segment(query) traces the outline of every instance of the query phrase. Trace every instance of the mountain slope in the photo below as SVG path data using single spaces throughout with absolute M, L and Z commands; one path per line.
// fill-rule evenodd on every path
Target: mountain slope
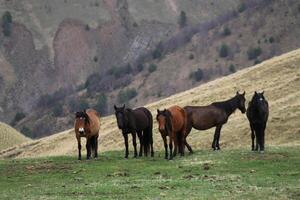
M 206 105 L 212 102 L 228 99 L 234 95 L 237 90 L 246 91 L 246 97 L 248 101 L 251 98 L 255 90 L 264 90 L 265 94 L 270 106 L 270 115 L 266 133 L 266 151 L 269 145 L 300 145 L 300 139 L 299 125 L 300 117 L 300 70 L 299 66 L 300 60 L 300 49 L 299 49 L 277 57 L 276 57 L 257 65 L 237 72 L 233 74 L 207 83 L 200 86 L 172 96 L 157 102 L 152 103 L 146 106 L 151 110 L 155 120 L 157 108 L 163 109 L 173 105 Z M 73 130 L 71 129 L 64 132 L 40 139 L 28 144 L 0 153 L 0 157 L 27 157 L 76 154 L 77 147 Z M 248 123 L 246 116 L 237 111 L 230 117 L 227 124 L 223 127 L 220 140 L 221 144 L 221 148 L 234 148 L 241 147 L 250 148 L 250 132 Z M 100 152 L 110 150 L 123 149 L 123 139 L 116 125 L 114 115 L 102 118 L 100 134 Z M 189 136 L 188 140 L 194 149 L 210 148 L 214 130 L 212 129 L 205 131 L 199 131 L 193 130 Z M 162 149 L 162 140 L 157 129 L 157 123 L 154 121 L 154 142 L 156 150 Z
M 23 135 L 13 128 L 8 125 L 4 123 L 0 122 L 0 150 L 6 149 L 6 148 L 17 145 L 27 142 L 31 141 L 31 140 Z

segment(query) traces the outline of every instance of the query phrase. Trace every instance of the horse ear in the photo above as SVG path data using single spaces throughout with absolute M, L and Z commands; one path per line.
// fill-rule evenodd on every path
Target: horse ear
M 116 104 L 115 106 L 114 104 L 114 109 L 117 110 Z
M 262 91 L 261 94 L 264 95 L 264 91 Z
M 160 112 L 158 108 L 157 111 L 158 115 Z
M 255 91 L 255 95 L 257 95 L 257 91 Z
M 125 109 L 125 104 L 123 104 L 122 108 Z
M 241 95 L 245 96 L 245 90 L 244 93 Z
M 239 91 L 237 91 L 236 94 L 237 96 L 239 93 Z

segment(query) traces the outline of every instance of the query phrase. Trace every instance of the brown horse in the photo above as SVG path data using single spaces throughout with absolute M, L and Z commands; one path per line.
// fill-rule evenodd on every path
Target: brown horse
M 160 132 L 164 142 L 165 152 L 165 159 L 168 159 L 168 153 L 167 136 L 169 136 L 169 143 L 170 155 L 169 159 L 171 160 L 177 153 L 177 149 L 179 146 L 179 151 L 183 157 L 184 153 L 184 145 L 186 142 L 186 128 L 187 118 L 186 113 L 181 107 L 177 106 L 173 106 L 171 107 L 162 111 L 161 112 L 158 108 L 157 112 L 157 116 L 156 118 L 158 122 Z M 174 152 L 172 152 L 173 146 L 173 142 L 174 144 Z
M 88 109 L 80 112 L 76 112 L 74 128 L 75 128 L 76 137 L 78 144 L 78 159 L 81 160 L 81 137 L 86 137 L 86 141 L 87 159 L 90 159 L 91 155 L 91 150 L 95 151 L 94 152 L 94 158 L 98 157 L 98 152 L 97 154 L 98 148 L 98 141 L 100 126 L 100 116 L 97 111 L 96 111 L 92 109 Z
M 238 108 L 242 113 L 246 113 L 245 102 L 245 91 L 243 94 L 239 94 L 238 91 L 234 97 L 226 101 L 213 103 L 207 106 L 188 106 L 184 107 L 188 117 L 187 128 L 187 133 L 189 133 L 193 127 L 198 130 L 206 130 L 213 127 L 217 127 L 216 128 L 212 145 L 213 150 L 220 150 L 219 142 L 221 129 L 222 127 L 227 121 L 230 115 Z

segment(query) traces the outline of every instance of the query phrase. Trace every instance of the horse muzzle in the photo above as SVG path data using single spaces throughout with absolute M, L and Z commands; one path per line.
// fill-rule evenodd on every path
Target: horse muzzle
M 80 135 L 84 135 L 84 128 L 79 128 L 78 131 Z

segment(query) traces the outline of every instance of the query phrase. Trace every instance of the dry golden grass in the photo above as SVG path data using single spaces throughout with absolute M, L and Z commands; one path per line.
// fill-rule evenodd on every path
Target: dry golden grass
M 155 120 L 156 111 L 157 107 L 161 109 L 175 104 L 180 106 L 191 105 L 206 105 L 212 102 L 217 101 L 225 100 L 233 96 L 237 90 L 246 91 L 246 97 L 248 101 L 255 90 L 264 90 L 270 106 L 270 115 L 266 133 L 266 151 L 269 145 L 300 145 L 300 53 L 300 49 L 283 55 L 273 58 L 258 65 L 239 71 L 234 74 L 218 79 L 181 93 L 169 97 L 160 101 L 145 106 L 151 110 Z M 0 153 L 0 157 L 28 157 L 58 155 L 74 155 L 77 151 L 77 145 L 73 130 L 71 129 L 64 132 L 60 133 L 38 140 L 17 147 Z M 237 148 L 244 147 L 250 149 L 250 132 L 248 122 L 245 116 L 240 111 L 236 111 L 230 118 L 227 124 L 223 126 L 220 142 L 221 148 Z M 102 117 L 102 123 L 100 135 L 100 151 L 117 150 L 123 149 L 123 138 L 116 126 L 115 116 Z M 188 138 L 189 142 L 195 150 L 203 148 L 210 148 L 213 135 L 215 129 L 210 129 L 206 131 L 201 131 L 193 130 Z M 155 150 L 162 149 L 162 141 L 159 133 L 157 129 L 157 123 L 154 121 L 154 136 Z
M 1 122 L 0 123 L 0 150 L 2 150 L 12 146 L 20 144 L 25 142 L 30 141 L 30 139 L 26 137 L 13 128 L 8 125 Z

